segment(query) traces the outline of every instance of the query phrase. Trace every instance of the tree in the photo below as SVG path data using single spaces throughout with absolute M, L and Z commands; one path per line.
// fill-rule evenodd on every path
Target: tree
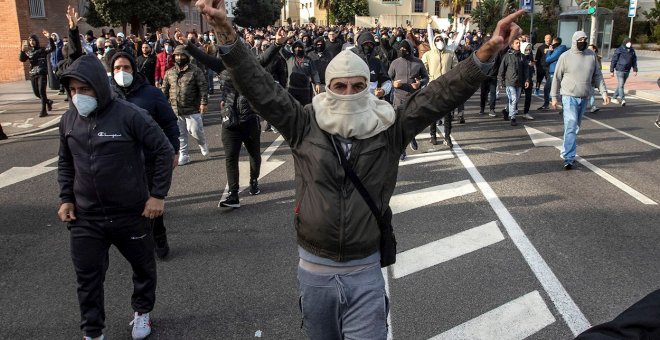
M 465 6 L 466 0 L 440 0 L 440 6 L 450 8 L 450 12 L 454 17 L 454 21 L 451 23 L 453 24 L 457 22 L 456 19 L 457 15 L 460 13 L 461 9 Z
M 133 33 L 138 34 L 142 24 L 157 29 L 185 19 L 185 14 L 181 11 L 177 0 L 157 0 L 145 1 L 123 0 L 90 0 L 87 7 L 87 12 L 86 19 L 87 23 L 94 27 L 111 26 L 123 26 L 130 22 Z
M 647 11 L 644 11 L 642 14 L 646 17 L 649 22 L 651 27 L 653 27 L 658 24 L 659 24 L 660 18 L 660 0 L 655 0 L 655 6 Z
M 476 8 L 472 10 L 471 15 L 472 18 L 481 18 L 482 23 L 479 23 L 480 29 L 484 32 L 490 32 L 494 31 L 497 21 L 501 18 L 513 12 L 517 9 L 518 3 L 516 0 L 482 0 L 480 4 L 478 4 Z
M 282 5 L 281 0 L 239 0 L 236 4 L 234 11 L 235 18 L 234 21 L 237 25 L 247 27 L 264 27 L 272 24 L 279 18 Z
M 335 0 L 318 0 L 317 4 L 320 9 L 322 9 L 326 11 L 326 25 L 329 25 L 330 23 L 331 9 L 333 8 Z
M 355 16 L 369 16 L 369 9 L 367 0 L 335 0 L 332 10 L 335 19 L 335 23 L 345 24 L 346 23 L 355 23 Z

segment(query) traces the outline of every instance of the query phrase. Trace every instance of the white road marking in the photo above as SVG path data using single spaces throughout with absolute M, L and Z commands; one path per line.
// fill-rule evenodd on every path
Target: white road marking
M 60 119 L 61 121 L 62 116 L 59 116 L 43 124 L 39 125 L 39 128 L 43 128 L 51 125 L 55 123 L 59 123 Z
M 449 330 L 430 339 L 431 340 L 488 340 L 492 339 L 505 340 L 515 340 L 524 339 L 532 335 L 556 321 L 538 291 L 534 291 L 507 303 Z
M 384 283 L 386 295 L 389 299 L 390 295 L 389 283 L 388 274 L 388 267 L 384 268 L 381 268 L 381 272 L 384 279 Z M 387 340 L 392 340 L 393 338 L 393 330 L 391 318 L 391 299 L 390 302 L 390 311 L 388 311 L 387 319 L 388 329 Z
M 504 240 L 504 237 L 499 228 L 496 221 L 488 223 L 456 234 L 397 254 L 397 261 L 392 267 L 392 277 L 396 279 L 431 267 L 467 254 Z
M 582 157 L 576 155 L 575 161 L 576 160 L 591 170 L 596 174 L 618 188 L 644 204 L 651 205 L 657 205 L 657 203 L 651 199 L 614 177 L 605 171 L 597 167 Z M 560 150 L 562 149 L 562 140 L 558 138 L 533 128 L 526 126 L 525 127 L 531 139 L 535 146 L 552 146 Z
M 53 163 L 59 160 L 59 156 L 57 156 L 50 159 L 36 165 L 33 167 L 44 167 Z
M 0 174 L 0 189 L 16 183 L 47 173 L 58 168 L 54 167 L 46 167 L 45 165 L 51 164 L 59 158 L 55 157 L 44 162 L 38 164 L 32 167 L 14 167 Z
M 633 135 L 629 133 L 622 131 L 611 126 L 589 117 L 585 116 L 585 118 L 590 120 L 602 126 L 606 127 L 624 135 L 631 138 L 648 145 L 657 149 L 660 149 L 660 146 Z
M 280 135 L 262 154 L 262 160 L 260 170 L 260 175 L 258 179 L 262 178 L 286 162 L 277 160 L 273 161 L 268 160 L 277 149 L 284 141 L 284 138 Z M 241 161 L 239 164 L 239 193 L 249 187 L 250 173 L 250 161 Z M 228 183 L 227 183 L 218 205 L 220 208 L 220 201 L 224 200 L 228 195 Z
M 450 150 L 443 150 L 445 151 L 440 151 L 411 155 L 407 156 L 406 160 L 399 162 L 399 166 L 404 166 L 408 165 L 425 163 L 429 162 L 445 160 L 454 158 L 453 152 L 452 154 Z
M 449 199 L 476 192 L 476 189 L 469 180 L 464 180 L 462 181 L 436 186 L 410 192 L 399 194 L 392 197 L 390 201 L 390 205 L 393 214 L 396 214 Z
M 484 179 L 470 159 L 463 151 L 458 143 L 454 141 L 454 146 L 453 150 L 468 171 L 477 186 L 481 191 L 497 215 L 512 240 L 549 296 L 558 311 L 562 316 L 574 335 L 576 336 L 590 327 L 590 323 L 572 299 L 559 280 L 525 234 L 520 226 L 507 209 L 491 187 Z

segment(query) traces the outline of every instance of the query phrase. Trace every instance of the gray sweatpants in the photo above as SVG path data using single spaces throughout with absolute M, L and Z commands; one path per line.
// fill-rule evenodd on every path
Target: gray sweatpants
M 386 339 L 388 330 L 387 317 L 389 310 L 389 301 L 385 291 L 384 281 L 379 264 L 355 272 L 340 274 L 324 274 L 311 272 L 298 267 L 299 295 L 299 303 L 302 315 L 304 331 L 309 338 L 315 340 L 358 339 Z

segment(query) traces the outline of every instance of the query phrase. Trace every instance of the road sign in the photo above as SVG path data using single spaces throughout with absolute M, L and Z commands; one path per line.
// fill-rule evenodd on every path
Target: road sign
M 631 18 L 636 16 L 637 4 L 637 0 L 630 0 L 629 5 L 628 17 L 632 17 Z
M 401 1 L 403 0 L 381 0 L 381 3 L 384 5 L 397 5 L 397 6 L 401 5 Z
M 532 13 L 533 11 L 534 0 L 520 0 L 520 9 L 522 9 L 526 11 L 527 12 Z

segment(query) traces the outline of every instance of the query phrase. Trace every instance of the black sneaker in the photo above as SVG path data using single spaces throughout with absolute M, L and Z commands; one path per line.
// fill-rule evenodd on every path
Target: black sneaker
M 39 115 L 39 117 L 47 117 L 48 115 L 48 113 L 44 111 L 42 111 Z
M 660 128 L 660 121 L 655 121 L 654 125 L 658 128 Z
M 502 116 L 504 121 L 509 121 L 509 114 L 507 110 L 505 109 L 504 108 L 501 112 Z
M 537 109 L 539 111 L 545 111 L 549 109 L 548 106 L 542 106 Z
M 0 132 L 0 140 L 4 140 L 8 139 L 8 137 L 4 132 Z M 656 124 L 657 126 L 657 121 Z M 658 127 L 660 127 L 659 125 Z
M 250 185 L 249 194 L 252 195 L 257 195 L 261 192 L 260 191 L 258 184 L 258 180 L 256 179 L 251 179 L 250 181 Z
M 237 192 L 230 192 L 226 199 L 220 202 L 220 206 L 222 207 L 239 208 L 240 206 L 239 200 Z
M 53 100 L 52 102 L 52 100 L 48 100 L 47 105 L 48 111 L 52 111 Z
M 465 121 L 464 117 L 460 117 L 459 124 L 465 124 Z
M 433 145 L 437 145 L 437 137 L 434 135 L 432 135 L 430 139 L 430 143 Z M 657 121 L 656 124 L 658 124 Z
M 448 146 L 451 150 L 453 148 L 453 144 L 451 140 L 451 137 L 445 137 L 444 142 L 444 144 Z
M 169 247 L 166 234 L 162 235 L 160 235 L 155 237 L 155 252 L 156 256 L 160 259 L 164 259 L 169 253 L 170 248 Z
M 565 162 L 563 167 L 565 171 L 566 170 L 570 170 L 574 168 L 573 163 L 569 162 Z
M 515 118 L 511 118 L 511 126 L 516 126 L 518 125 Z

